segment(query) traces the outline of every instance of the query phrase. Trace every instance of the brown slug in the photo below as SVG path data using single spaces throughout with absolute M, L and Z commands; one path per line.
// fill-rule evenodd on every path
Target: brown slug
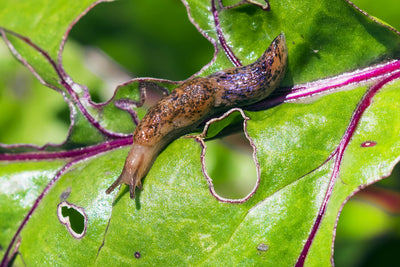
M 133 142 L 121 174 L 111 186 L 106 190 L 107 194 L 111 193 L 117 186 L 123 183 L 129 185 L 131 198 L 135 198 L 135 187 L 141 188 L 141 180 L 147 173 L 158 155 L 170 142 L 183 135 L 193 131 L 208 118 L 236 107 L 246 106 L 264 99 L 279 85 L 285 74 L 287 62 L 287 49 L 283 33 L 276 37 L 260 58 L 250 65 L 231 68 L 217 72 L 205 77 L 199 77 L 188 80 L 172 91 L 170 95 L 163 98 L 152 107 L 140 122 L 133 133 Z

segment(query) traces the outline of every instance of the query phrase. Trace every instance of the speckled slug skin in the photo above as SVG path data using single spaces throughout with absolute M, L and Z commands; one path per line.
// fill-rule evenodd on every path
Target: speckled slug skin
M 169 95 L 163 98 L 152 107 L 140 122 L 133 133 L 133 143 L 126 160 L 121 174 L 107 190 L 107 194 L 111 193 L 117 186 L 124 183 L 130 186 L 130 198 L 135 198 L 135 187 L 141 188 L 141 180 L 147 173 L 158 155 L 169 143 L 183 135 L 192 132 L 206 119 L 235 107 L 240 107 L 252 104 L 264 99 L 279 85 L 285 74 L 287 62 L 287 49 L 283 33 L 276 37 L 260 58 L 250 65 L 239 67 L 235 67 L 214 73 L 208 76 L 194 78 L 183 83 Z

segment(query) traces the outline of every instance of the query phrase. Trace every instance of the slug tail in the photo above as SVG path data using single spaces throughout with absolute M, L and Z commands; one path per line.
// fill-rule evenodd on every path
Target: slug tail
M 216 88 L 214 106 L 217 108 L 224 108 L 227 110 L 233 107 L 244 107 L 253 104 L 262 100 L 269 96 L 280 84 L 285 75 L 287 63 L 287 48 L 285 39 L 285 35 L 281 32 L 272 42 L 258 60 L 251 64 L 244 66 L 231 68 L 211 74 L 207 77 L 213 82 L 213 88 Z

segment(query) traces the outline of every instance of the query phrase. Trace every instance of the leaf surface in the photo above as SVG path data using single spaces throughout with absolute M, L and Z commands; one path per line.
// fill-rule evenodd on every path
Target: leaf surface
M 144 188 L 132 202 L 125 186 L 112 196 L 103 192 L 120 173 L 130 140 L 128 133 L 132 130 L 136 119 L 144 115 L 142 86 L 173 89 L 178 83 L 159 79 L 136 79 L 120 85 L 111 100 L 100 105 L 92 103 L 86 87 L 76 84 L 63 69 L 59 45 L 73 20 L 85 11 L 93 1 L 75 3 L 70 5 L 55 0 L 45 9 L 29 13 L 30 17 L 19 20 L 13 14 L 26 14 L 34 4 L 27 1 L 19 5 L 0 3 L 0 25 L 7 43 L 15 48 L 24 60 L 29 63 L 45 83 L 64 94 L 73 114 L 71 131 L 67 141 L 60 146 L 51 146 L 45 149 L 22 147 L 3 147 L 1 177 L 1 218 L 12 216 L 14 220 L 0 226 L 7 232 L 1 238 L 1 247 L 7 247 L 15 231 L 19 254 L 27 265 L 107 265 L 116 264 L 135 265 L 256 265 L 289 266 L 296 265 L 318 266 L 331 264 L 332 245 L 337 217 L 344 202 L 358 189 L 389 175 L 400 155 L 399 130 L 399 99 L 398 60 L 400 39 L 396 31 L 380 24 L 361 13 L 346 1 L 300 1 L 294 2 L 270 1 L 270 12 L 250 3 L 229 9 L 221 6 L 219 1 L 193 0 L 183 2 L 193 23 L 216 47 L 214 59 L 197 74 L 203 75 L 235 65 L 251 63 L 260 56 L 274 37 L 284 31 L 289 51 L 288 71 L 282 85 L 273 96 L 262 103 L 248 108 L 245 113 L 248 118 L 244 130 L 254 146 L 261 179 L 254 195 L 247 201 L 236 204 L 220 202 L 211 191 L 202 171 L 202 148 L 195 138 L 179 137 L 160 154 L 144 181 Z M 79 213 L 69 224 L 84 224 L 83 238 L 77 239 L 68 223 L 61 222 L 69 216 L 58 213 L 60 202 Z M 3 186 L 27 178 L 26 184 L 38 183 L 38 189 L 33 192 L 26 188 L 12 193 Z M 236 118 L 228 117 L 210 126 L 210 137 L 216 136 Z M 10 214 L 7 202 L 30 194 L 36 197 L 24 204 L 15 200 Z M 18 232 L 19 221 L 32 205 L 32 215 Z M 224 165 L 238 164 L 233 157 L 226 157 Z M 12 32 L 28 37 L 37 47 Z M 127 113 L 134 106 L 137 113 Z M 46 23 L 39 23 L 47 16 Z

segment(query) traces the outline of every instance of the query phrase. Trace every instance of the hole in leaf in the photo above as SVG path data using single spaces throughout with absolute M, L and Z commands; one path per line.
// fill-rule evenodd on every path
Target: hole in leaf
M 217 194 L 225 198 L 235 199 L 239 199 L 244 197 L 250 193 L 254 187 L 257 181 L 257 173 L 255 164 L 252 157 L 252 148 L 243 134 L 236 134 L 220 140 L 215 140 L 207 142 L 206 164 L 207 173 L 213 178 L 213 183 Z
M 83 208 L 69 203 L 64 201 L 58 205 L 57 212 L 58 217 L 60 222 L 65 225 L 67 229 L 73 237 L 78 239 L 82 238 L 85 234 L 87 225 L 87 218 Z
M 399 235 L 393 233 L 393 226 L 397 224 L 400 214 L 400 163 L 397 163 L 388 177 L 364 188 L 351 197 L 344 206 L 340 214 L 337 226 L 334 248 L 334 261 L 336 266 L 354 266 L 354 259 L 358 259 L 358 266 L 396 266 L 392 263 L 398 262 L 398 250 L 400 247 L 400 239 Z M 349 253 L 358 257 L 348 257 Z
M 71 228 L 75 233 L 82 234 L 84 229 L 84 216 L 79 212 L 73 208 L 63 207 L 62 208 L 62 215 L 66 218 L 67 216 L 70 222 Z
M 201 156 L 203 171 L 206 179 L 209 184 L 211 194 L 220 201 L 232 203 L 242 203 L 246 201 L 255 193 L 259 183 L 260 175 L 260 171 L 257 159 L 255 154 L 256 148 L 247 132 L 247 121 L 249 120 L 244 111 L 238 108 L 233 108 L 218 118 L 212 119 L 207 122 L 203 132 L 195 138 L 200 142 L 203 149 Z M 237 135 L 232 135 L 234 130 L 240 129 L 240 124 L 242 131 Z M 230 134 L 222 140 L 212 140 L 218 137 L 228 135 L 226 134 Z

